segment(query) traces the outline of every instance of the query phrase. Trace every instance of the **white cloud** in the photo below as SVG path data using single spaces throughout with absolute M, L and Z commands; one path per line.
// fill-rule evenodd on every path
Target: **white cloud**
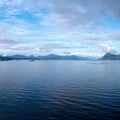
M 102 48 L 102 53 L 107 52 L 114 52 L 117 50 L 112 46 L 104 45 L 104 41 L 112 41 L 112 43 L 120 40 L 120 26 L 118 21 L 120 20 L 120 12 L 119 14 L 120 9 L 119 5 L 120 1 L 118 0 L 98 0 L 100 1 L 92 0 L 10 0 L 0 0 L 0 9 L 1 7 L 0 15 L 1 19 L 0 20 L 0 45 L 2 45 L 1 50 L 7 49 L 6 52 L 11 53 L 19 52 L 29 54 L 44 54 L 53 52 L 53 53 L 78 54 L 97 54 L 101 54 L 101 50 Z M 112 17 L 116 19 L 115 23 L 111 22 L 110 18 L 108 20 L 107 17 Z M 27 12 L 29 14 L 22 15 Z M 117 24 L 117 28 L 113 25 Z M 15 16 L 19 15 L 19 17 Z M 31 18 L 33 21 L 31 22 Z
M 109 53 L 107 52 L 111 53 L 116 54 L 117 52 L 116 48 L 112 46 L 111 48 L 110 46 L 103 44 L 99 44 L 99 45 L 102 49 L 104 53 Z

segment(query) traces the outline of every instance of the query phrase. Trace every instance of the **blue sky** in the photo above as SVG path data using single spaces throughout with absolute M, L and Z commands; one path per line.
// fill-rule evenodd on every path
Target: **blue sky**
M 120 0 L 0 0 L 0 54 L 4 55 L 19 54 L 32 55 L 30 54 L 37 55 L 57 54 L 64 55 L 70 55 L 75 54 L 73 55 L 92 56 L 97 56 L 97 57 L 101 56 L 107 52 L 115 53 L 120 54 L 120 6 L 119 8 Z

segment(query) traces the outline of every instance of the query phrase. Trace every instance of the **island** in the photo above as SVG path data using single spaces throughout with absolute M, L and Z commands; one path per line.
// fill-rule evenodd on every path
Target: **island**
M 120 60 L 120 54 L 114 54 L 109 52 L 105 54 L 101 59 L 102 60 Z

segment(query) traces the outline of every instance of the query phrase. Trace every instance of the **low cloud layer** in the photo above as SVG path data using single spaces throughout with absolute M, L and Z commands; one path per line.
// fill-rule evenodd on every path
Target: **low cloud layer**
M 104 53 L 108 53 L 108 52 L 113 54 L 117 54 L 117 49 L 116 51 L 115 47 L 111 47 L 104 44 L 100 44 L 100 46 L 102 49 Z

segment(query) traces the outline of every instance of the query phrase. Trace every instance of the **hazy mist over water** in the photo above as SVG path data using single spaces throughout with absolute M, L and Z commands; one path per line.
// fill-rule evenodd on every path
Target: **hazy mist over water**
M 120 112 L 120 61 L 56 61 L 36 61 L 32 62 L 28 61 L 0 61 L 0 120 L 60 120 L 78 120 L 95 119 L 104 120 L 102 119 L 111 120 L 119 120 Z

